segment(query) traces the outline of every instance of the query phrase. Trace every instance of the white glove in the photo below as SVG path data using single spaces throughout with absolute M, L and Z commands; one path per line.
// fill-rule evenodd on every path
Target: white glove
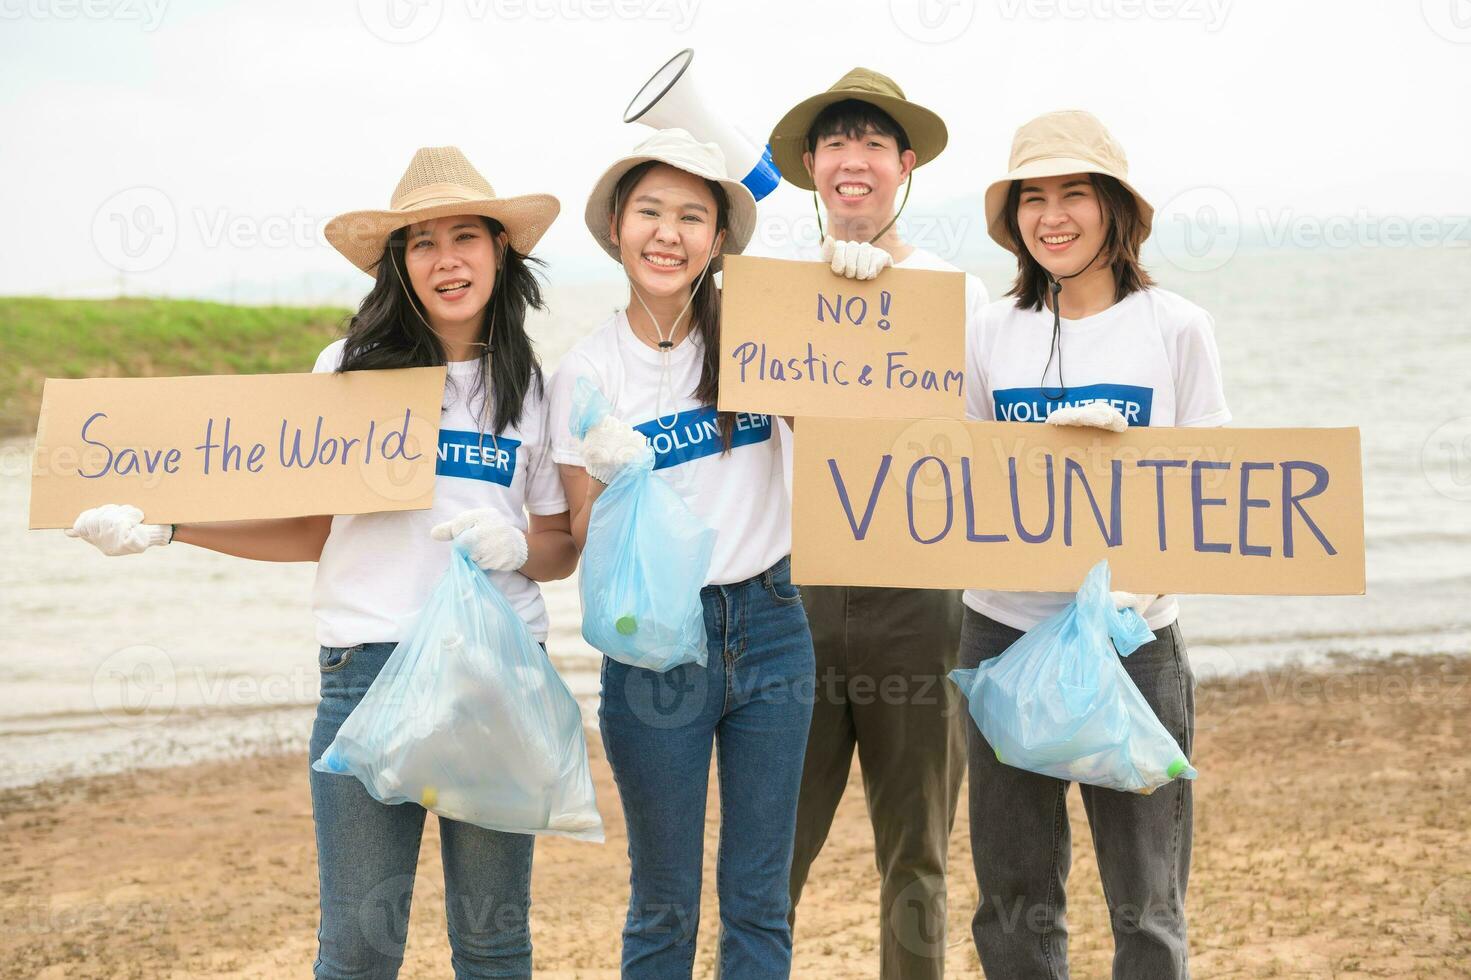
M 1122 414 L 1113 406 L 1103 402 L 1094 402 L 1085 405 L 1064 407 L 1052 412 L 1045 420 L 1051 425 L 1096 427 L 1117 432 L 1125 432 L 1129 426 Z
M 588 430 L 581 446 L 585 469 L 589 475 L 605 485 L 610 484 L 623 468 L 652 458 L 652 449 L 646 437 L 625 422 L 609 415 Z
M 1112 591 L 1109 596 L 1117 609 L 1132 608 L 1143 618 L 1149 606 L 1153 604 L 1159 597 L 1158 595 L 1141 595 L 1123 591 Z
M 166 524 L 142 524 L 143 512 L 134 505 L 109 504 L 83 511 L 75 521 L 73 527 L 65 531 L 67 536 L 85 540 L 106 555 L 115 556 L 140 553 L 150 547 L 167 545 L 172 540 L 173 526 Z
M 835 241 L 830 235 L 823 240 L 822 253 L 823 260 L 829 262 L 833 272 L 840 276 L 862 280 L 874 279 L 882 269 L 893 264 L 892 255 L 885 250 L 872 244 L 849 241 Z
M 494 510 L 484 508 L 465 511 L 450 521 L 435 526 L 430 532 L 433 539 L 443 541 L 455 540 L 462 544 L 479 568 L 489 571 L 513 571 L 523 566 L 528 559 L 528 542 L 525 533 L 507 523 L 505 516 Z

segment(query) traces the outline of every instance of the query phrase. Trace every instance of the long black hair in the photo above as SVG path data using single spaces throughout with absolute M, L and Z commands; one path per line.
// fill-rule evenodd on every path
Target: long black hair
M 543 292 L 534 267 L 544 264 L 537 258 L 520 254 L 508 244 L 499 246 L 503 225 L 494 219 L 482 216 L 498 255 L 495 283 L 476 340 L 489 345 L 482 349 L 475 388 L 464 395 L 467 407 L 489 379 L 490 391 L 484 396 L 492 399 L 491 432 L 498 434 L 521 421 L 526 395 L 534 388 L 539 398 L 544 390 L 542 367 L 524 325 L 527 309 L 544 309 Z M 346 341 L 339 371 L 364 370 L 443 365 L 448 361 L 442 341 L 427 327 L 427 312 L 411 288 L 405 264 L 406 229 L 399 229 L 390 234 L 385 251 L 376 268 L 374 285 L 346 324 Z
M 701 278 L 693 297 L 690 310 L 690 331 L 699 335 L 703 348 L 703 358 L 700 378 L 692 396 L 704 405 L 716 405 L 719 386 L 720 352 L 719 334 L 721 301 L 719 289 L 714 285 L 713 272 L 708 272 Z M 614 191 L 614 226 L 621 232 L 623 215 L 633 190 L 639 182 L 660 161 L 645 161 L 632 168 L 619 179 Z M 728 195 L 720 183 L 706 179 L 705 183 L 711 192 L 716 204 L 715 235 L 728 229 L 730 207 Z M 735 412 L 720 412 L 717 421 L 725 451 L 730 450 L 735 426 Z

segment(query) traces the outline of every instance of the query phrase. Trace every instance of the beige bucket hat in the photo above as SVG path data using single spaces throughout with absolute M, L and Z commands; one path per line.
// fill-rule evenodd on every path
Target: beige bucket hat
M 823 109 L 837 102 L 852 99 L 870 103 L 891 116 L 904 130 L 916 155 L 916 167 L 931 161 L 942 152 L 948 141 L 948 130 L 940 116 L 928 109 L 907 100 L 901 87 L 889 77 L 870 69 L 859 67 L 849 71 L 825 92 L 802 101 L 785 114 L 773 129 L 769 140 L 773 161 L 785 179 L 797 186 L 810 191 L 817 189 L 802 161 L 808 132 Z
M 1148 236 L 1154 212 L 1153 206 L 1127 181 L 1128 164 L 1123 149 L 1094 115 L 1082 110 L 1065 110 L 1043 114 L 1017 129 L 1012 145 L 1008 174 L 988 186 L 985 196 L 985 211 L 989 234 L 996 242 L 1014 253 L 1020 254 L 1006 226 L 1004 211 L 1010 186 L 1014 181 L 1079 173 L 1105 174 L 1118 180 L 1133 196 L 1137 204 L 1144 238 Z
M 739 181 L 728 177 L 723 153 L 715 142 L 698 142 L 687 130 L 671 128 L 656 131 L 636 147 L 632 154 L 616 161 L 598 179 L 587 201 L 585 219 L 590 232 L 605 252 L 621 263 L 620 249 L 610 238 L 610 222 L 615 210 L 614 194 L 619 180 L 636 166 L 649 161 L 660 162 L 719 184 L 726 192 L 729 202 L 728 229 L 719 255 L 715 256 L 710 265 L 710 272 L 721 270 L 723 254 L 740 254 L 754 233 L 756 218 L 756 202 L 750 191 Z
M 559 213 L 560 203 L 550 194 L 534 194 L 501 198 L 457 147 L 425 147 L 417 150 L 392 195 L 388 210 L 349 211 L 330 220 L 325 228 L 325 238 L 356 267 L 372 275 L 382 256 L 390 233 L 420 221 L 460 214 L 474 214 L 493 218 L 505 227 L 510 244 L 519 254 L 528 254 Z

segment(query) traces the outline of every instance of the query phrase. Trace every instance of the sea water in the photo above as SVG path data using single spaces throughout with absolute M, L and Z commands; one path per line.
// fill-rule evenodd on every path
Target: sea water
M 1471 407 L 1466 406 L 1471 344 L 1471 249 L 1381 249 L 1241 252 L 1220 269 L 1193 275 L 1155 266 L 1160 283 L 1212 312 L 1234 426 L 1360 426 L 1363 436 L 1368 593 L 1357 597 L 1182 597 L 1180 622 L 1199 678 L 1286 663 L 1323 661 L 1335 654 L 1380 655 L 1399 651 L 1471 653 Z M 0 446 L 0 709 L 0 786 L 24 785 L 69 776 L 275 751 L 304 752 L 320 681 L 309 605 L 314 565 L 243 561 L 185 546 L 111 559 L 57 531 L 26 531 L 31 446 L 22 438 Z M 543 584 L 552 623 L 549 651 L 590 718 L 597 694 L 598 655 L 581 641 L 576 578 Z M 553 314 L 531 328 L 549 365 L 608 315 L 621 290 L 615 283 L 552 291 Z M 977 269 L 994 298 L 1008 287 L 1005 267 Z

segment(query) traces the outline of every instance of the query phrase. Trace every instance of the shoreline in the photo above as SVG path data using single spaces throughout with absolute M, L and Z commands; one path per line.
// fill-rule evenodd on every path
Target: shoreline
M 1341 662 L 1329 670 L 1282 669 L 1204 683 L 1198 688 L 1195 858 L 1190 891 L 1192 965 L 1198 974 L 1301 977 L 1461 976 L 1471 955 L 1471 656 L 1409 655 Z M 0 792 L 7 919 L 17 924 L 0 942 L 17 975 L 43 977 L 281 977 L 301 975 L 315 953 L 317 881 L 304 752 L 91 777 Z M 616 977 L 618 938 L 627 891 L 626 841 L 617 797 L 595 731 L 588 744 L 608 839 L 603 846 L 546 837 L 538 842 L 533 885 L 533 936 L 539 977 Z M 871 977 L 877 957 L 877 884 L 860 775 L 856 768 L 799 912 L 794 976 Z M 1111 944 L 1080 800 L 1071 793 L 1075 864 L 1069 892 L 1073 968 L 1077 976 L 1106 975 Z M 404 976 L 444 975 L 448 964 L 436 820 L 426 821 Z M 963 803 L 952 838 L 948 966 L 954 975 L 977 974 L 967 923 L 976 897 Z M 695 975 L 708 976 L 712 966 L 716 925 L 713 858 L 718 808 L 707 808 L 706 889 Z
M 170 740 L 180 753 L 175 760 L 151 764 L 131 765 L 124 759 L 131 747 L 114 748 L 104 757 L 107 761 L 97 771 L 69 771 L 59 775 L 44 775 L 37 779 L 0 782 L 0 817 L 9 809 L 13 800 L 23 799 L 28 792 L 46 793 L 50 788 L 97 779 L 251 760 L 289 758 L 306 750 L 316 698 L 309 701 L 271 702 L 223 707 L 200 705 L 171 710 L 187 720 L 179 728 L 217 724 L 224 713 L 240 718 L 300 715 L 297 733 L 267 732 L 253 742 L 230 742 L 231 752 L 212 751 L 209 745 L 189 745 L 178 739 Z M 1318 652 L 1289 662 L 1242 666 L 1233 661 L 1224 668 L 1211 655 L 1191 657 L 1198 683 L 1207 690 L 1231 682 L 1250 683 L 1259 678 L 1269 685 L 1275 675 L 1326 675 L 1338 667 L 1359 667 L 1404 657 L 1455 657 L 1442 652 L 1398 651 L 1386 653 Z M 599 738 L 596 717 L 598 698 L 596 661 L 574 655 L 552 657 L 555 668 L 572 690 L 583 712 L 585 731 L 590 744 Z M 32 715 L 11 721 L 16 727 L 0 733 L 0 738 L 41 738 L 50 733 L 45 729 L 27 730 L 23 728 L 52 718 L 47 715 Z M 84 727 L 106 730 L 109 720 L 103 713 L 67 711 L 55 717 L 96 719 L 94 725 Z

